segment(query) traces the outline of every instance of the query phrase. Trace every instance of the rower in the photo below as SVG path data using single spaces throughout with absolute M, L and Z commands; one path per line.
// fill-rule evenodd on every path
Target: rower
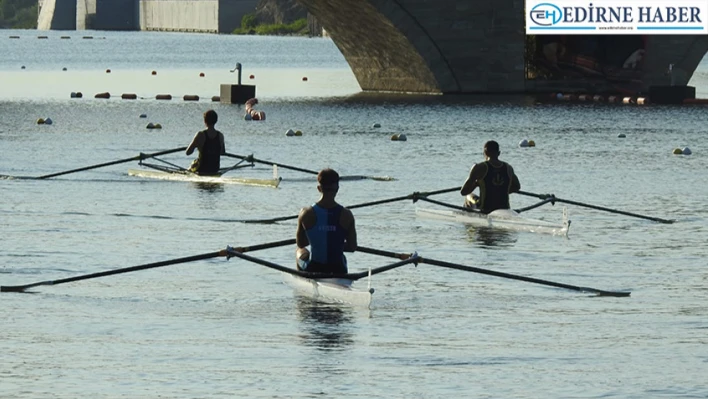
M 220 165 L 220 156 L 225 154 L 224 135 L 214 127 L 218 120 L 218 114 L 213 110 L 209 110 L 204 113 L 204 123 L 207 129 L 197 132 L 186 151 L 186 155 L 191 155 L 195 149 L 199 150 L 199 157 L 193 161 L 188 170 L 199 175 L 219 175 Z
M 344 274 L 348 273 L 347 262 L 344 252 L 354 252 L 357 247 L 357 238 L 354 218 L 351 211 L 336 202 L 335 198 L 339 189 L 339 176 L 337 172 L 331 169 L 323 169 L 318 174 L 318 191 L 322 194 L 318 202 L 302 209 L 299 215 L 296 233 L 296 257 L 298 270 L 317 273 Z
M 460 194 L 466 197 L 464 206 L 471 209 L 476 209 L 486 214 L 498 209 L 510 209 L 509 194 L 520 190 L 520 183 L 511 165 L 498 159 L 500 154 L 499 145 L 496 141 L 490 140 L 485 143 L 484 150 L 485 162 L 475 164 L 471 169 L 470 174 L 460 190 Z M 479 196 L 471 194 L 478 186 L 480 190 Z

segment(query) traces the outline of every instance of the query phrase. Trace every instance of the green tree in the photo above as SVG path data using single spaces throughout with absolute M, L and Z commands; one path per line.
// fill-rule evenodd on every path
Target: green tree
M 6 28 L 27 29 L 36 28 L 38 11 L 38 7 L 37 0 L 0 0 L 0 28 Z
M 241 23 L 241 28 L 245 30 L 254 29 L 257 25 L 256 17 L 255 14 L 247 14 L 243 16 Z

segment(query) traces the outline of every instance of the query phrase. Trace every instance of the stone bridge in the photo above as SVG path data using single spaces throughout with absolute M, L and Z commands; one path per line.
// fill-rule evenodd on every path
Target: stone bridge
M 363 90 L 454 94 L 459 93 L 520 93 L 563 90 L 573 86 L 602 86 L 603 77 L 577 75 L 575 80 L 562 79 L 550 80 L 528 79 L 528 62 L 523 0 L 297 0 L 315 16 L 336 44 L 351 67 Z M 633 72 L 630 87 L 636 91 L 647 90 L 649 86 L 669 84 L 671 79 L 667 73 L 668 65 L 673 63 L 673 80 L 675 85 L 686 85 L 708 49 L 708 35 L 663 35 L 659 36 L 646 36 L 641 70 Z M 607 86 L 617 86 L 616 80 Z
M 611 37 L 574 35 L 558 38 L 559 43 L 548 43 L 548 37 L 529 37 L 525 35 L 524 0 L 298 0 L 324 27 L 351 67 L 362 89 L 366 91 L 453 94 L 482 93 L 521 93 L 571 91 L 600 92 L 604 91 L 643 92 L 653 85 L 686 85 L 708 49 L 708 35 L 616 36 Z M 240 16 L 254 8 L 257 0 L 40 0 L 38 29 L 159 30 L 229 32 L 240 23 Z M 666 74 L 669 64 L 673 64 L 672 76 Z

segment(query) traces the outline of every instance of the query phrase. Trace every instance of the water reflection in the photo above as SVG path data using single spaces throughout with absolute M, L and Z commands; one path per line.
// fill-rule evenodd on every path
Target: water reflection
M 517 239 L 517 233 L 512 231 L 503 230 L 486 227 L 474 227 L 470 226 L 467 230 L 470 241 L 482 247 L 509 247 L 516 243 Z
M 310 346 L 325 351 L 331 351 L 345 349 L 354 344 L 352 329 L 353 325 L 352 309 L 346 305 L 322 303 L 308 297 L 296 296 L 295 298 L 301 324 L 304 332 L 301 336 L 305 346 Z
M 397 93 L 365 92 L 356 93 L 345 97 L 330 97 L 324 101 L 331 103 L 364 104 L 370 105 L 391 104 L 402 104 L 406 105 L 415 104 L 427 105 L 432 104 L 463 105 L 470 105 L 529 106 L 533 105 L 537 102 L 535 96 L 527 95 L 511 95 L 507 94 L 497 95 L 488 94 L 480 95 L 466 94 L 468 95 L 450 95 L 440 96 L 425 94 Z
M 220 193 L 224 192 L 224 185 L 221 183 L 193 182 L 194 186 L 200 190 L 200 191 L 204 191 L 210 193 Z

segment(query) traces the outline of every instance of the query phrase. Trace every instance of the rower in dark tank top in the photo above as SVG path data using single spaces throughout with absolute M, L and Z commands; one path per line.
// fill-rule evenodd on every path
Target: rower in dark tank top
M 186 155 L 191 155 L 198 148 L 199 154 L 197 159 L 193 161 L 190 171 L 200 175 L 219 175 L 221 155 L 225 154 L 224 135 L 214 127 L 218 120 L 218 114 L 213 110 L 208 110 L 204 115 L 204 123 L 207 128 L 196 133 L 192 141 L 186 151 Z
M 468 177 L 460 191 L 461 195 L 466 196 L 465 207 L 473 209 L 477 209 L 483 213 L 488 213 L 498 209 L 510 209 L 509 194 L 520 190 L 521 186 L 518 178 L 515 174 L 511 165 L 498 159 L 500 152 L 498 143 L 495 141 L 488 141 L 484 147 L 485 162 L 475 164 L 472 168 Z M 475 196 L 473 192 L 478 186 L 480 191 L 479 196 Z

